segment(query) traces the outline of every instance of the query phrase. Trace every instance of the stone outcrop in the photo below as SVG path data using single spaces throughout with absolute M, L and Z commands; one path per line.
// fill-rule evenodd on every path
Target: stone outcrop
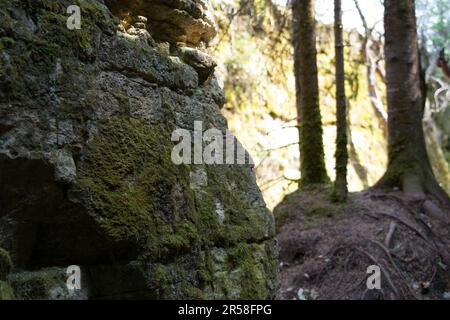
M 193 131 L 194 121 L 203 121 L 203 129 L 216 128 L 225 133 L 228 124 L 220 112 L 225 97 L 214 75 L 215 61 L 197 48 L 211 39 L 215 32 L 204 0 L 144 1 L 75 1 L 81 7 L 82 27 L 79 31 L 66 29 L 67 9 L 74 1 L 58 0 L 12 1 L 1 0 L 0 17 L 0 245 L 0 298 L 39 299 L 152 298 L 156 299 L 185 298 L 225 299 L 230 298 L 273 298 L 277 288 L 277 255 L 272 214 L 266 209 L 250 165 L 175 165 L 171 160 L 171 134 L 177 127 Z M 65 270 L 70 265 L 80 265 L 82 272 L 82 290 L 67 291 Z M 125 13 L 134 24 L 132 33 L 118 27 Z
M 113 14 L 128 23 L 136 16 L 144 16 L 149 19 L 148 30 L 155 38 L 172 42 L 180 42 L 194 46 L 198 45 L 202 42 L 209 42 L 216 34 L 216 29 L 214 20 L 208 0 L 106 0 L 105 2 L 111 10 Z

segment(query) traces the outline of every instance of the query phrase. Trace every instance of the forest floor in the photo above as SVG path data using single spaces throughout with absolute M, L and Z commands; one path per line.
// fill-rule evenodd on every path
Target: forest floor
M 350 194 L 346 204 L 335 204 L 330 199 L 331 188 L 318 188 L 306 191 L 302 190 L 287 196 L 284 200 L 274 211 L 277 222 L 278 241 L 280 253 L 281 287 L 278 298 L 291 300 L 332 299 L 450 299 L 450 208 L 440 208 L 437 200 L 421 195 L 371 190 Z M 368 273 L 368 266 L 379 266 L 381 275 L 381 288 L 368 290 L 367 283 L 372 273 Z

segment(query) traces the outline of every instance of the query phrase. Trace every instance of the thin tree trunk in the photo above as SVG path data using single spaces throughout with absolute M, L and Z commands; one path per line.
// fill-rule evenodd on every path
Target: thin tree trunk
M 293 17 L 294 70 L 296 81 L 297 109 L 299 123 L 301 184 L 308 184 L 323 183 L 329 181 L 326 170 L 324 157 L 323 132 L 319 103 L 319 96 L 316 39 L 314 4 L 314 0 L 294 0 L 292 5 Z
M 342 202 L 346 200 L 348 191 L 347 184 L 347 167 L 348 161 L 347 138 L 347 125 L 346 120 L 347 110 L 345 88 L 345 77 L 344 54 L 343 34 L 342 15 L 341 0 L 335 0 L 335 25 L 334 29 L 335 37 L 336 89 L 336 124 L 337 128 L 336 143 L 336 152 L 335 156 L 336 160 L 336 179 L 334 192 L 337 201 Z
M 418 41 L 416 28 L 415 1 L 411 0 L 384 0 L 385 14 L 384 18 L 386 42 L 385 46 L 386 66 L 386 74 L 388 93 L 388 166 L 386 173 L 376 186 L 383 187 L 400 187 L 404 192 L 425 193 L 432 194 L 439 198 L 444 205 L 450 205 L 450 200 L 435 179 L 426 150 L 424 132 L 422 127 L 423 105 L 419 71 Z

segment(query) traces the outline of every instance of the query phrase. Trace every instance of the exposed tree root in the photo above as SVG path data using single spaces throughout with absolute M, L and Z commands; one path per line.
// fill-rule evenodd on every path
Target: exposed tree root
M 397 225 L 396 222 L 391 222 L 390 225 L 389 230 L 387 234 L 384 242 L 386 247 L 389 248 L 392 237 L 395 231 Z
M 291 195 L 275 209 L 276 218 L 281 212 L 288 216 L 278 228 L 278 238 L 281 251 L 280 258 L 284 265 L 282 269 L 282 284 L 280 299 L 295 299 L 298 290 L 302 287 L 307 299 L 323 299 L 443 299 L 444 293 L 450 291 L 450 261 L 444 257 L 450 255 L 450 225 L 443 220 L 423 213 L 424 203 L 432 202 L 433 209 L 448 213 L 436 198 L 429 196 L 420 197 L 400 192 L 385 193 L 377 190 L 371 190 L 351 195 L 347 204 L 336 207 L 337 212 L 332 218 L 318 215 L 311 220 L 309 211 L 313 205 L 327 207 L 326 198 L 315 193 L 301 192 Z M 372 265 L 377 265 L 381 271 L 381 290 L 369 290 L 366 284 L 369 275 L 366 269 Z

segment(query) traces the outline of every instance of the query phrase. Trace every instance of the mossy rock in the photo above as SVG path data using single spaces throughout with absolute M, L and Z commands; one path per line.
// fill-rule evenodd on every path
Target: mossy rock
M 333 201 L 332 194 L 333 187 L 329 184 L 313 184 L 311 185 L 303 185 L 300 189 L 289 195 L 275 208 L 274 212 L 276 219 L 276 226 L 278 231 L 283 226 L 293 221 L 298 220 L 308 225 L 313 225 L 321 223 L 327 220 L 337 218 L 345 206 L 352 202 L 349 198 L 346 204 L 340 204 Z
M 14 296 L 13 291 L 11 287 L 7 282 L 3 281 L 0 280 L 0 301 L 3 300 L 14 300 Z
M 69 291 L 66 284 L 67 278 L 66 269 L 56 268 L 48 268 L 37 271 L 16 273 L 9 276 L 9 282 L 12 288 L 16 299 L 21 300 L 58 300 L 81 299 L 85 299 L 85 291 L 79 290 L 73 290 Z
M 216 259 L 213 263 L 214 275 L 214 286 L 221 295 L 217 296 L 213 293 L 210 293 L 209 298 L 214 299 L 221 298 L 245 300 L 254 299 L 273 299 L 273 293 L 277 288 L 277 279 L 266 276 L 270 274 L 275 275 L 278 271 L 278 262 L 277 255 L 273 241 L 267 241 L 259 244 L 240 243 L 226 250 L 222 250 L 216 251 Z M 226 263 L 222 264 L 222 259 Z
M 66 0 L 12 1 L 0 0 L 0 33 L 0 45 L 4 57 L 0 61 L 0 86 L 5 88 L 0 94 L 1 99 L 21 109 L 20 114 L 37 111 L 36 123 L 29 122 L 30 129 L 39 129 L 43 137 L 52 137 L 57 129 L 57 141 L 50 140 L 36 146 L 31 138 L 17 139 L 47 168 L 44 177 L 57 195 L 57 201 L 48 201 L 55 194 L 25 194 L 35 202 L 26 204 L 31 216 L 29 226 L 37 235 L 29 250 L 13 251 L 18 270 L 36 270 L 49 266 L 64 266 L 74 263 L 86 266 L 87 270 L 104 274 L 102 281 L 87 277 L 88 284 L 99 285 L 88 298 L 145 297 L 168 299 L 193 299 L 235 297 L 272 297 L 276 289 L 261 277 L 273 280 L 277 271 L 271 267 L 277 257 L 273 254 L 265 261 L 250 253 L 255 250 L 261 251 L 274 237 L 273 220 L 262 199 L 249 166 L 214 165 L 210 166 L 176 165 L 171 161 L 172 142 L 171 135 L 176 126 L 184 127 L 195 115 L 205 122 L 224 129 L 216 104 L 209 96 L 214 93 L 206 86 L 199 86 L 195 70 L 176 57 L 160 55 L 146 43 L 116 34 L 117 20 L 112 17 L 102 1 L 80 0 Z M 9 275 L 9 279 L 18 299 L 42 299 L 66 297 L 64 270 L 45 269 Z M 74 159 L 76 180 L 53 183 L 53 165 L 47 156 L 62 148 Z M 240 244 L 250 245 L 254 243 L 258 248 L 245 249 L 244 259 L 231 265 L 225 258 L 221 263 L 221 271 L 214 270 L 212 252 L 217 247 L 232 255 Z M 70 4 L 79 4 L 82 10 L 82 30 L 66 29 L 67 14 L 65 10 Z M 192 189 L 192 173 L 201 166 L 208 180 L 207 185 Z M 142 106 L 130 107 L 133 90 L 153 92 L 142 96 Z M 122 91 L 110 85 L 122 80 L 134 83 Z M 59 130 L 67 125 L 69 139 L 59 139 Z M 120 286 L 114 283 L 117 269 L 122 273 Z M 216 272 L 223 272 L 224 286 L 215 286 L 220 276 Z M 79 247 L 73 249 L 67 239 L 74 239 Z M 12 127 L 19 123 L 18 118 L 11 119 Z M 28 28 L 24 21 L 34 25 L 36 29 Z M 275 251 L 276 245 L 271 242 L 270 249 Z
M 87 148 L 85 158 L 79 167 L 76 188 L 83 197 L 85 206 L 104 234 L 114 243 L 123 243 L 132 250 L 138 249 L 135 257 L 143 267 L 136 269 L 137 278 L 140 271 L 148 285 L 156 294 L 155 298 L 171 299 L 180 297 L 192 299 L 208 298 L 208 287 L 215 286 L 214 295 L 222 298 L 232 291 L 239 292 L 239 298 L 269 298 L 273 292 L 265 277 L 272 280 L 277 271 L 268 265 L 276 265 L 276 254 L 265 251 L 276 246 L 255 245 L 254 249 L 250 243 L 264 241 L 274 236 L 273 223 L 266 208 L 252 207 L 252 198 L 244 193 L 251 188 L 243 180 L 250 181 L 249 170 L 243 167 L 211 166 L 205 168 L 208 178 L 208 185 L 201 190 L 192 190 L 190 186 L 190 174 L 193 169 L 186 165 L 175 166 L 171 160 L 172 143 L 170 139 L 170 127 L 151 124 L 144 120 L 117 117 L 100 124 L 98 134 Z M 225 270 L 224 276 L 236 280 L 219 286 L 214 283 L 222 278 L 216 274 L 211 264 L 211 251 L 213 247 L 231 248 L 228 253 L 233 274 Z M 217 216 L 217 200 L 223 207 L 225 218 L 221 223 Z M 230 289 L 238 286 L 241 290 Z M 255 251 L 261 253 L 255 257 Z M 222 264 L 227 265 L 225 259 Z
M 189 190 L 189 167 L 174 165 L 171 160 L 171 151 L 170 130 L 161 126 L 153 126 L 140 119 L 115 118 L 99 125 L 99 134 L 88 147 L 86 160 L 81 164 L 77 181 L 77 187 L 85 196 L 85 205 L 103 232 L 113 241 L 129 243 L 145 249 L 147 255 L 157 259 L 167 254 L 188 251 L 199 236 L 193 221 L 195 212 L 193 197 Z
M 0 280 L 6 280 L 6 279 L 8 275 L 11 271 L 13 267 L 13 264 L 10 256 L 8 252 L 5 250 L 1 248 L 0 249 Z

